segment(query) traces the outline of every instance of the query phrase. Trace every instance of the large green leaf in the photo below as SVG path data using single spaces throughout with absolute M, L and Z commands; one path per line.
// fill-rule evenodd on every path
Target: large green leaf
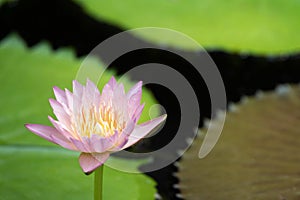
M 14 36 L 10 36 L 0 43 L 0 72 L 1 83 L 0 87 L 1 95 L 0 103 L 1 107 L 0 114 L 0 199 L 92 199 L 92 176 L 85 176 L 78 165 L 78 153 L 69 151 L 56 146 L 31 133 L 24 128 L 24 123 L 38 123 L 50 125 L 46 116 L 52 113 L 47 99 L 54 96 L 51 88 L 55 85 L 71 89 L 71 84 L 81 63 L 82 59 L 77 59 L 70 49 L 64 49 L 54 52 L 47 43 L 42 43 L 32 49 L 28 49 L 21 40 Z M 105 199 L 153 199 L 155 192 L 154 181 L 142 174 L 134 174 L 124 173 L 105 167 L 104 177 Z M 147 105 L 140 121 L 149 120 L 148 112 L 150 107 L 156 102 L 149 91 L 143 90 L 143 100 Z M 136 168 L 145 161 L 125 161 L 114 158 L 116 162 Z M 102 82 L 98 83 L 100 89 L 113 73 L 112 71 L 106 71 Z M 100 68 L 102 63 L 92 58 L 90 64 Z M 134 84 L 125 79 L 125 88 L 128 88 Z M 156 116 L 159 111 L 154 109 Z
M 0 199 L 10 200 L 19 199 L 27 200 L 38 199 L 50 200 L 57 199 L 70 199 L 74 200 L 93 199 L 93 175 L 87 176 L 82 173 L 77 161 L 79 154 L 75 152 L 68 151 L 60 148 L 52 147 L 13 146 L 0 146 L 0 156 L 1 160 L 0 165 L 1 176 L 0 183 Z M 136 199 L 140 200 L 149 199 L 154 199 L 155 188 L 154 187 L 155 183 L 144 175 L 138 174 L 132 174 L 118 171 L 104 166 L 104 199 L 125 199 Z M 139 162 L 129 161 L 137 167 Z
M 75 0 L 92 16 L 98 19 L 105 20 L 126 29 L 138 28 L 148 26 L 160 27 L 173 29 L 184 33 L 192 37 L 206 48 L 216 48 L 240 52 L 246 52 L 264 54 L 277 54 L 295 52 L 300 50 L 300 12 L 300 2 L 296 0 L 226 0 L 170 0 L 166 1 L 158 0 L 112 0 L 108 1 L 90 0 Z M 176 38 L 172 38 L 168 35 L 160 35 L 146 34 L 144 31 L 141 36 L 154 42 L 161 43 L 166 43 L 183 48 L 193 48 L 190 44 Z

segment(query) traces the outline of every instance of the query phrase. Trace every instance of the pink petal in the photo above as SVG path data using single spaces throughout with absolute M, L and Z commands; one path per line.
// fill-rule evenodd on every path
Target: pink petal
M 90 143 L 91 147 L 94 151 L 94 152 L 101 153 L 109 150 L 113 145 L 118 138 L 118 134 L 115 134 L 111 136 L 106 138 L 104 137 L 99 136 L 95 134 L 93 134 L 90 139 Z
M 85 88 L 85 92 L 84 96 L 86 101 L 91 102 L 91 104 L 96 105 L 99 103 L 100 95 L 99 89 L 97 87 L 93 82 L 88 79 L 87 78 L 87 83 Z
M 121 120 L 127 121 L 131 118 L 130 117 L 128 110 L 128 100 L 125 93 L 123 84 L 119 84 L 114 85 L 114 88 L 111 88 L 111 85 L 108 84 L 107 83 L 103 89 L 101 96 L 101 105 L 111 107 L 113 112 L 117 112 L 118 114 L 118 119 L 123 119 Z M 115 84 L 115 80 L 113 79 L 114 81 L 110 81 L 113 82 L 110 84 Z
M 54 88 L 53 86 L 53 90 L 57 101 L 69 116 L 72 113 L 69 107 L 69 104 L 68 99 L 66 93 L 66 92 L 55 86 Z
M 110 102 L 113 96 L 113 91 L 111 87 L 111 85 L 110 87 L 107 83 L 103 88 L 101 96 L 101 102 L 107 103 Z
M 54 94 L 56 98 L 59 103 L 67 105 L 67 98 L 65 92 L 59 88 L 55 86 L 56 87 L 53 87 Z
M 48 126 L 36 124 L 25 124 L 25 126 L 28 130 L 45 139 L 51 142 L 53 142 L 50 136 L 50 135 L 54 133 L 59 134 L 57 130 L 55 128 Z
M 70 138 L 70 140 L 77 149 L 82 152 L 90 153 L 92 152 L 89 148 L 85 143 L 85 142 L 82 141 L 74 138 Z
M 112 76 L 108 83 L 104 86 L 102 91 L 102 95 L 106 102 L 107 101 L 111 99 L 113 95 L 113 91 L 115 90 L 118 85 L 114 77 Z
M 49 126 L 42 125 L 36 124 L 26 124 L 25 127 L 32 132 L 41 137 L 49 141 L 62 146 L 65 148 L 72 150 L 76 150 L 73 145 L 71 145 L 69 141 L 54 128 Z
M 66 98 L 67 100 L 67 105 L 68 107 L 72 112 L 73 108 L 73 94 L 67 89 L 65 89 Z
M 142 81 L 140 81 L 132 87 L 128 92 L 127 95 L 128 99 L 130 99 L 135 96 L 136 96 L 137 100 L 139 98 L 141 98 L 142 92 Z
M 53 99 L 49 99 L 50 104 L 53 109 L 53 111 L 56 116 L 58 120 L 59 121 L 64 124 L 66 124 L 64 125 L 70 124 L 70 117 L 65 109 L 62 104 L 61 104 L 57 101 Z
M 54 135 L 54 134 L 50 136 L 53 142 L 67 149 L 75 151 L 79 151 L 75 146 L 60 135 Z
M 87 137 L 82 137 L 81 140 L 76 140 L 78 139 L 72 138 L 70 139 L 73 144 L 82 152 L 91 153 L 102 153 L 107 151 L 111 151 L 112 147 L 115 147 L 119 139 L 119 137 L 118 133 L 115 134 L 109 137 L 102 137 L 98 135 L 94 134 L 89 138 Z
M 96 153 L 91 153 L 93 154 L 87 153 L 81 153 L 79 158 L 79 162 L 82 169 L 85 174 L 89 174 L 93 172 L 94 170 L 100 166 L 108 159 L 109 155 L 109 153 L 105 152 L 107 153 L 100 153 L 102 154 Z
M 113 146 L 114 147 L 108 150 L 112 151 L 119 151 L 123 149 L 124 145 L 126 145 L 128 142 L 129 138 L 133 131 L 135 126 L 135 123 L 133 121 L 129 121 L 131 122 L 128 122 L 126 127 L 125 128 L 122 132 L 118 137 L 116 141 L 114 142 Z
M 78 81 L 74 80 L 73 83 L 73 107 L 72 109 L 74 114 L 77 115 L 78 115 L 81 109 L 82 104 L 82 100 L 84 88 Z
M 142 94 L 142 81 L 140 81 L 136 84 L 128 91 L 127 96 L 128 100 L 130 105 L 134 106 L 135 105 L 139 105 L 140 103 L 141 98 Z
M 50 116 L 48 116 L 49 121 L 51 122 L 56 129 L 57 130 L 66 138 L 70 138 L 74 136 L 67 130 L 67 129 L 71 128 L 66 126 L 60 122 L 55 120 Z
M 122 96 L 122 98 L 126 99 L 126 104 L 128 102 L 126 96 L 124 88 L 124 85 L 122 84 L 118 84 L 116 88 L 115 86 L 114 93 L 114 94 L 118 94 L 118 95 Z
M 129 148 L 127 147 L 131 146 L 147 135 L 152 133 L 155 132 L 166 119 L 167 115 L 166 114 L 159 117 L 144 123 L 136 126 L 132 133 L 131 134 L 128 139 L 128 141 L 124 147 L 121 149 Z
M 117 83 L 114 77 L 113 76 L 107 85 L 109 85 L 113 92 L 113 93 L 117 93 L 120 94 L 125 95 L 124 85 L 122 83 L 120 84 Z
M 137 123 L 144 108 L 144 105 L 146 104 L 141 104 L 143 105 L 138 106 L 134 112 L 131 117 L 135 123 Z
M 130 117 L 136 121 L 137 122 L 139 118 L 140 114 L 134 117 L 132 116 L 135 114 L 137 109 L 141 109 L 142 111 L 142 108 L 140 108 L 140 104 L 142 93 L 142 81 L 140 81 L 130 89 L 127 94 L 128 104 L 128 110 Z
M 73 94 L 76 96 L 81 97 L 83 93 L 83 89 L 84 89 L 83 85 L 80 84 L 77 80 L 73 80 Z
M 115 78 L 114 77 L 113 75 L 107 84 L 108 85 L 112 88 L 110 89 L 114 89 L 115 87 L 116 85 L 117 87 L 117 83 Z
M 128 110 L 128 101 L 125 93 L 123 84 L 118 84 L 113 91 L 112 97 L 111 100 L 112 110 L 118 112 L 119 116 L 119 119 L 123 119 L 123 120 L 127 121 L 131 118 L 130 117 Z

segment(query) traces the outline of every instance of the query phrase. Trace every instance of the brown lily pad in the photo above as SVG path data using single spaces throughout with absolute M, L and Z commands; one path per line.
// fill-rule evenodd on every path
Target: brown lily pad
M 186 199 L 234 199 L 283 200 L 300 199 L 300 91 L 300 86 L 279 86 L 275 92 L 260 93 L 254 97 L 244 99 L 240 105 L 232 107 L 232 111 L 228 112 L 222 134 L 212 152 L 202 159 L 198 158 L 199 149 L 203 141 L 203 133 L 207 132 L 205 128 L 199 132 L 199 136 L 193 143 L 190 149 L 183 156 L 179 164 L 179 171 L 177 175 L 179 178 L 179 186 L 182 196 Z M 218 125 L 217 121 L 213 120 L 211 124 Z

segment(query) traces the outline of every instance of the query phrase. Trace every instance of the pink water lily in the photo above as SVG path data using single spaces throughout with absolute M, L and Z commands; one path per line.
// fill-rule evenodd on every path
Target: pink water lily
M 129 90 L 126 95 L 123 85 L 117 83 L 113 76 L 109 82 L 105 85 L 101 95 L 95 84 L 88 79 L 85 87 L 75 80 L 73 82 L 73 93 L 66 89 L 64 91 L 56 87 L 53 88 L 56 100 L 52 99 L 48 100 L 58 120 L 54 120 L 51 116 L 48 117 L 54 127 L 36 124 L 25 124 L 26 128 L 37 135 L 42 137 L 49 141 L 71 150 L 82 152 L 79 158 L 79 162 L 82 169 L 87 174 L 92 172 L 106 161 L 111 153 L 122 150 L 134 144 L 161 125 L 166 120 L 166 114 L 144 123 L 137 125 L 137 124 L 145 104 L 140 104 L 142 91 L 142 82 L 139 82 Z

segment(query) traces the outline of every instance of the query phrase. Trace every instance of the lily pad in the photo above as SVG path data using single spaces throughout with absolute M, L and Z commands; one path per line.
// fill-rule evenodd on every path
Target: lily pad
M 262 1 L 258 0 L 230 0 L 226 1 L 220 0 L 175 0 L 171 1 L 151 0 L 128 0 L 124 1 L 120 0 L 103 1 L 93 0 L 73 0 L 84 8 L 86 12 L 95 18 L 104 21 L 114 24 L 125 29 L 129 29 L 145 27 L 159 27 L 173 29 L 186 34 L 194 39 L 207 49 L 222 49 L 237 52 L 246 52 L 256 54 L 284 54 L 298 52 L 300 49 L 300 39 L 298 36 L 300 32 L 300 3 L 296 0 L 266 0 Z M 140 36 L 152 42 L 188 49 L 192 49 L 195 47 L 175 38 L 173 38 L 168 35 L 150 34 L 141 31 Z
M 202 129 L 199 136 L 194 142 L 192 146 L 183 156 L 179 164 L 179 171 L 177 175 L 180 179 L 179 183 L 179 187 L 185 199 L 255 199 L 259 200 L 278 199 L 300 199 L 300 169 L 299 165 L 300 161 L 300 132 L 299 128 L 300 118 L 300 86 L 280 86 L 276 92 L 262 93 L 258 93 L 257 97 L 253 97 L 246 99 L 239 105 L 230 107 L 232 111 L 227 114 L 226 120 L 222 134 L 218 142 L 210 154 L 203 159 L 198 159 L 198 153 L 203 140 L 203 134 L 207 129 Z M 211 126 L 219 126 L 218 120 L 213 120 Z
M 54 199 L 93 199 L 93 175 L 87 176 L 83 173 L 78 165 L 78 153 L 65 150 L 60 148 L 52 147 L 22 146 L 2 146 L 0 148 L 0 156 L 1 160 L 0 165 L 1 174 L 0 185 L 0 195 L 1 199 L 9 200 L 22 199 L 26 200 L 37 199 L 53 200 Z M 147 199 L 151 200 L 154 199 L 155 189 L 155 182 L 144 175 L 126 173 L 115 170 L 108 167 L 104 167 L 104 178 L 103 199 L 133 199 L 140 200 Z M 138 166 L 141 163 L 130 161 L 130 164 Z
M 17 36 L 11 36 L 0 42 L 0 77 L 2 82 L 0 86 L 1 96 L 0 103 L 1 107 L 0 116 L 0 198 L 8 200 L 21 199 L 92 199 L 93 193 L 93 176 L 85 176 L 78 164 L 79 153 L 66 150 L 54 145 L 31 133 L 24 128 L 24 123 L 38 123 L 50 125 L 46 115 L 52 115 L 48 99 L 53 96 L 52 86 L 56 85 L 62 88 L 71 88 L 72 81 L 75 77 L 82 60 L 75 57 L 71 49 L 52 50 L 48 44 L 44 42 L 30 49 Z M 142 174 L 129 174 L 105 167 L 104 172 L 104 199 L 153 199 L 155 192 L 155 181 Z M 157 103 L 149 91 L 143 90 L 143 101 L 147 104 L 141 120 L 142 122 L 149 119 L 148 111 L 152 105 Z M 122 159 L 116 161 L 137 169 L 144 161 L 131 160 L 126 161 Z M 101 88 L 114 72 L 105 70 L 105 76 L 98 86 Z M 96 59 L 89 62 L 96 67 L 102 68 L 102 63 Z M 127 89 L 134 84 L 127 79 L 124 84 Z M 153 107 L 150 112 L 156 116 L 159 111 Z

